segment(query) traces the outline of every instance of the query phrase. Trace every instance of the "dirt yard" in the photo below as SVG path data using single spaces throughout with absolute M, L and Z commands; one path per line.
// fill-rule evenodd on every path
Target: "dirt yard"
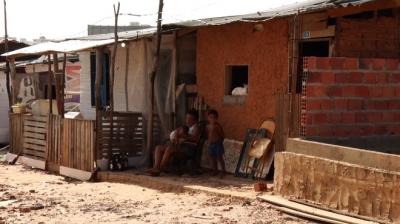
M 76 181 L 59 176 L 48 174 L 42 171 L 34 170 L 19 165 L 11 166 L 0 164 L 0 223 L 69 223 L 197 223 L 304 223 L 305 221 L 283 214 L 271 208 L 269 204 L 256 201 L 237 200 L 212 196 L 202 193 L 183 193 L 163 192 L 134 185 L 110 183 L 91 183 Z

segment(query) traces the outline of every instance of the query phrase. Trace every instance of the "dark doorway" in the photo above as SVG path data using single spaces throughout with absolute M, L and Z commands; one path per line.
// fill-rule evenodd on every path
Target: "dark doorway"
M 312 56 L 319 57 L 329 57 L 330 55 L 330 44 L 329 40 L 320 40 L 316 41 L 308 41 L 300 42 L 299 45 L 299 55 L 298 72 L 296 86 L 296 93 L 301 93 L 302 89 L 303 69 L 303 58 Z

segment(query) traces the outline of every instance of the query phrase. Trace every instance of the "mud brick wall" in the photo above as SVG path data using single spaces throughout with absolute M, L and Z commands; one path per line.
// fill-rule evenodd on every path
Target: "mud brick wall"
M 254 32 L 254 23 L 249 23 L 239 22 L 221 26 L 209 26 L 198 29 L 197 36 L 196 72 L 197 76 L 198 94 L 203 97 L 206 103 L 211 107 L 219 111 L 220 117 L 220 121 L 224 129 L 227 138 L 242 141 L 248 128 L 257 128 L 265 118 L 275 117 L 276 109 L 276 94 L 287 92 L 288 78 L 288 23 L 287 19 L 277 19 L 272 21 L 262 22 L 265 30 L 258 32 Z M 233 104 L 224 104 L 226 65 L 248 65 L 248 94 L 243 103 Z
M 313 202 L 325 207 L 359 215 L 371 217 L 387 221 L 400 221 L 400 173 L 365 167 L 352 164 L 311 156 L 286 152 L 275 154 L 275 166 L 274 189 L 275 193 L 288 197 L 292 197 L 298 199 Z
M 303 88 L 302 133 L 305 137 L 340 137 L 363 136 L 396 136 L 400 135 L 400 59 L 368 59 L 328 57 L 327 58 L 309 57 L 304 59 L 304 74 L 305 80 Z

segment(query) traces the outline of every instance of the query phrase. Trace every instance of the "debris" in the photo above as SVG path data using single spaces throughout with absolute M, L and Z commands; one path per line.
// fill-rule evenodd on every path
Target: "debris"
M 43 205 L 39 203 L 33 205 L 29 208 L 32 210 L 37 210 L 44 209 L 44 205 Z
M 29 207 L 20 207 L 19 210 L 21 213 L 29 213 L 31 210 L 31 208 Z
M 267 184 L 259 182 L 257 183 L 255 183 L 254 186 L 254 191 L 259 192 L 266 191 L 268 190 L 267 185 Z
M 30 193 L 35 193 L 37 192 L 33 189 L 29 190 Z

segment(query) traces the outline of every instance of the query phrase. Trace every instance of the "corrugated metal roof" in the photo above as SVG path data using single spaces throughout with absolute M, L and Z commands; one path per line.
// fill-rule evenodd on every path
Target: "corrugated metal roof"
M 166 29 L 173 27 L 194 27 L 216 25 L 220 25 L 240 21 L 244 21 L 248 22 L 265 20 L 292 15 L 298 13 L 302 13 L 332 8 L 345 7 L 353 5 L 360 5 L 374 0 L 311 0 L 309 1 L 299 2 L 285 6 L 273 9 L 267 11 L 263 11 L 251 14 L 240 15 L 221 17 L 207 18 L 166 24 L 162 27 Z M 38 54 L 46 54 L 50 52 L 68 53 L 72 53 L 110 44 L 114 42 L 114 33 L 109 34 L 93 35 L 75 38 L 70 38 L 63 41 L 55 42 L 50 42 L 39 44 L 24 48 L 1 55 L 17 57 L 25 55 Z M 120 32 L 118 34 L 121 41 L 147 37 L 150 37 L 155 34 L 156 30 L 154 27 L 145 29 L 132 31 Z
M 302 13 L 315 11 L 332 8 L 345 7 L 355 5 L 359 5 L 375 0 L 311 0 L 309 1 L 299 2 L 292 4 L 265 11 L 261 11 L 256 13 L 241 15 L 230 16 L 199 19 L 180 22 L 167 24 L 163 26 L 178 27 L 195 27 L 202 26 L 221 25 L 234 22 L 240 21 L 244 21 L 248 22 L 257 21 L 267 20 L 280 17 L 283 17 L 296 14 L 297 13 Z

